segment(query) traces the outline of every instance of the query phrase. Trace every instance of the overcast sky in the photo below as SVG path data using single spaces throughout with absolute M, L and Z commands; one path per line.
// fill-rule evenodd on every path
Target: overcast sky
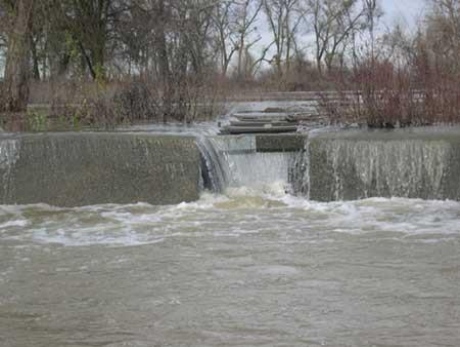
M 423 11 L 426 7 L 427 1 L 425 0 L 381 0 L 381 4 L 385 14 L 383 19 L 387 26 L 391 26 L 397 23 L 402 24 L 406 24 L 412 27 L 416 22 L 422 18 Z

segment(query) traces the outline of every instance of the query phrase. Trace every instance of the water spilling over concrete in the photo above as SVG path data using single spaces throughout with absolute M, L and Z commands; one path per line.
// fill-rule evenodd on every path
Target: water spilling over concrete
M 297 142 L 303 137 L 288 135 L 242 135 L 240 136 L 216 136 L 209 139 L 210 143 L 218 154 L 218 162 L 215 166 L 221 168 L 226 179 L 225 183 L 227 187 L 240 187 L 244 186 L 248 187 L 261 188 L 275 182 L 283 182 L 287 184 L 290 180 L 289 173 L 294 161 L 295 156 L 295 151 L 299 149 Z
M 460 176 L 458 159 L 460 147 L 456 134 L 398 131 L 390 132 L 355 132 L 327 133 L 311 137 L 308 145 L 309 179 L 308 186 L 311 199 L 325 201 L 358 199 L 377 196 L 382 197 L 399 197 L 433 199 L 459 199 Z
M 259 187 L 275 181 L 285 182 L 290 192 L 314 200 L 322 201 L 351 200 L 372 197 L 397 197 L 435 199 L 460 199 L 460 130 L 453 128 L 445 129 L 432 128 L 419 130 L 371 131 L 362 130 L 344 131 L 328 131 L 291 135 L 247 135 L 214 137 L 210 141 L 218 155 L 219 167 L 223 169 L 227 178 L 227 186 L 231 187 L 240 186 Z
M 223 166 L 225 162 L 221 159 L 221 155 L 210 137 L 198 136 L 196 138 L 198 149 L 199 147 L 201 158 L 202 180 L 203 181 L 202 188 L 208 189 L 214 192 L 222 193 L 228 185 L 228 179 L 227 175 L 228 173 Z
M 3 192 L 2 197 L 5 200 L 10 193 L 9 190 L 11 186 L 11 181 L 13 178 L 11 174 L 11 169 L 16 163 L 19 157 L 19 153 L 20 143 L 17 139 L 6 139 L 0 142 L 0 173 L 1 181 L 0 183 L 3 188 Z
M 262 190 L 276 182 L 284 191 L 318 201 L 351 200 L 372 197 L 395 197 L 460 200 L 460 129 L 432 129 L 420 131 L 334 131 L 306 134 L 218 136 L 181 134 L 171 135 L 139 132 L 42 134 L 14 136 L 5 135 L 0 141 L 0 196 L 2 204 L 25 204 L 42 202 L 60 206 L 74 206 L 104 203 L 131 203 L 140 201 L 155 204 L 169 204 L 197 200 L 203 188 L 223 194 L 228 188 L 245 187 Z
M 199 153 L 193 137 L 118 133 L 67 133 L 63 134 L 26 135 L 0 140 L 0 167 L 2 182 L 0 189 L 0 195 L 3 204 L 18 204 L 45 203 L 61 206 L 74 206 L 104 203 L 129 203 L 141 201 L 156 204 L 169 204 L 196 200 L 199 196 L 200 169 L 199 164 Z

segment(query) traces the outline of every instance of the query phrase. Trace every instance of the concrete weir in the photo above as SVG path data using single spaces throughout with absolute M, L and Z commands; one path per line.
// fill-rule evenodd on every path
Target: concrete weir
M 351 200 L 372 197 L 397 197 L 431 199 L 445 199 L 460 200 L 460 130 L 456 128 L 424 128 L 422 129 L 402 129 L 387 131 L 367 131 L 361 130 L 326 132 L 310 137 L 308 141 L 308 175 L 309 181 L 306 185 L 310 199 L 322 201 Z
M 350 130 L 321 131 L 308 134 L 287 134 L 223 136 L 218 138 L 215 145 L 226 160 L 230 178 L 229 185 L 243 185 L 281 180 L 289 182 L 291 193 L 319 201 L 352 200 L 373 197 L 394 197 L 460 200 L 460 128 L 438 128 L 432 128 L 385 130 L 366 130 L 362 129 Z
M 319 201 L 350 200 L 372 197 L 397 197 L 460 200 L 460 128 L 428 128 L 384 131 L 348 130 L 326 131 L 301 134 L 271 134 L 214 136 L 202 137 L 121 132 L 109 133 L 66 133 L 6 135 L 0 138 L 0 203 L 5 204 L 47 203 L 58 206 L 77 206 L 108 203 L 126 203 L 145 202 L 153 204 L 173 204 L 197 200 L 203 186 L 221 193 L 227 188 L 245 186 L 265 189 L 275 182 L 288 183 L 284 188 L 293 194 Z
M 275 182 L 289 182 L 291 173 L 294 163 L 296 157 L 303 152 L 306 136 L 301 134 L 241 134 L 239 135 L 222 135 L 209 138 L 214 150 L 217 154 L 217 163 L 213 166 L 219 168 L 223 172 L 217 176 L 224 177 L 223 187 L 237 187 L 244 186 L 256 188 L 262 188 Z
M 46 203 L 58 206 L 76 206 L 107 203 L 126 203 L 145 202 L 155 204 L 171 204 L 199 199 L 200 167 L 200 155 L 193 137 L 181 136 L 117 133 L 53 133 L 3 137 L 0 141 L 0 194 L 1 204 L 17 204 Z

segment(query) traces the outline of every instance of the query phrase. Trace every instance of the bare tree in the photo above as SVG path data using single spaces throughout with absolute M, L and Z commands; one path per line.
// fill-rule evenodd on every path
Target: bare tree
M 142 66 L 141 72 L 144 79 L 153 82 L 156 102 L 156 110 L 162 120 L 175 119 L 181 121 L 188 121 L 187 117 L 191 114 L 191 101 L 196 95 L 195 91 L 205 83 L 207 72 L 216 70 L 211 58 L 215 54 L 212 50 L 212 32 L 217 2 L 213 0 L 199 0 L 195 1 L 179 0 L 136 0 L 133 7 L 128 12 L 122 26 L 129 35 L 121 35 L 132 59 Z
M 0 3 L 0 51 L 6 49 L 8 32 L 10 31 L 10 19 L 9 12 L 11 13 L 13 10 L 13 3 L 9 3 L 11 2 L 5 0 L 1 0 Z
M 236 12 L 236 24 L 235 28 L 238 34 L 237 47 L 238 55 L 237 74 L 238 78 L 247 77 L 245 75 L 246 69 L 244 69 L 247 53 L 255 43 L 259 41 L 260 37 L 253 38 L 251 36 L 257 32 L 256 21 L 261 9 L 261 3 L 248 0 L 243 0 L 237 3 Z
M 8 46 L 6 64 L 5 68 L 4 101 L 2 107 L 4 110 L 13 112 L 24 111 L 27 105 L 29 90 L 28 86 L 29 70 L 29 38 L 34 2 L 34 0 L 19 0 L 14 3 L 13 10 L 11 14 L 12 18 L 12 31 L 8 37 Z
M 212 14 L 213 30 L 214 31 L 213 38 L 214 44 L 216 48 L 216 57 L 220 62 L 220 70 L 222 75 L 226 76 L 232 59 L 234 55 L 239 49 L 239 34 L 237 28 L 239 26 L 237 13 L 238 14 L 237 8 L 239 5 L 235 0 L 225 0 L 220 2 L 216 5 L 214 13 Z
M 362 21 L 365 15 L 365 8 L 359 0 L 307 0 L 312 24 L 315 37 L 315 57 L 318 70 L 321 74 L 323 71 L 323 62 L 330 71 L 334 62 L 345 49 L 347 44 L 351 41 L 356 31 L 362 28 Z
M 439 64 L 450 67 L 451 72 L 460 72 L 460 64 L 458 57 L 460 54 L 460 0 L 428 0 L 431 6 L 431 10 L 426 19 L 426 26 L 425 31 L 432 50 Z
M 291 57 L 295 47 L 297 30 L 301 22 L 302 17 L 300 14 L 299 0 L 262 0 L 264 10 L 268 23 L 269 29 L 273 39 L 272 43 L 275 48 L 275 54 L 273 60 L 278 76 L 283 76 L 283 62 L 285 63 L 285 67 L 288 73 Z

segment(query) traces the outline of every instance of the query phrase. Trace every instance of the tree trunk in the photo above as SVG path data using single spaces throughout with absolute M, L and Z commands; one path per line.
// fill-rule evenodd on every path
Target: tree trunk
M 30 49 L 32 61 L 32 71 L 33 79 L 37 81 L 40 81 L 40 74 L 39 61 L 36 43 L 34 39 L 32 34 L 30 33 L 29 37 L 30 39 Z
M 29 38 L 34 0 L 16 0 L 18 1 L 15 7 L 15 15 L 12 33 L 9 38 L 5 72 L 5 100 L 3 106 L 4 110 L 8 112 L 20 112 L 26 110 L 27 106 L 29 90 L 28 86 L 29 70 L 29 61 L 30 45 Z
M 163 96 L 162 100 L 163 104 L 163 117 L 162 121 L 167 122 L 172 110 L 172 97 L 171 74 L 169 64 L 169 58 L 165 30 L 167 18 L 166 9 L 164 0 L 158 0 L 157 6 L 158 23 L 156 37 L 159 65 L 159 73 L 163 91 Z

